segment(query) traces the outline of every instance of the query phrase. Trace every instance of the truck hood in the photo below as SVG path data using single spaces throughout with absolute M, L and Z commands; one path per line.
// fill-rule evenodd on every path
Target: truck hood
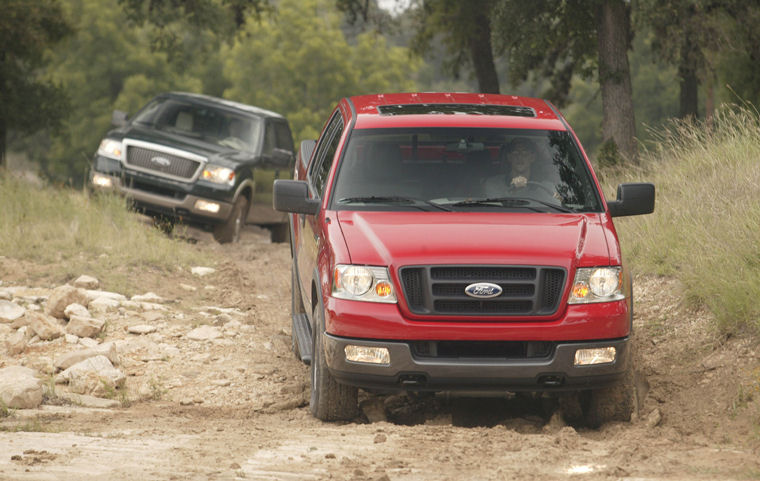
M 206 157 L 213 162 L 223 164 L 236 164 L 242 162 L 250 162 L 255 160 L 255 154 L 239 151 L 210 142 L 177 134 L 132 124 L 124 128 L 114 130 L 109 133 L 109 137 L 120 140 L 129 139 L 144 141 L 166 146 L 172 148 L 182 150 Z
M 611 265 L 606 233 L 600 214 L 497 213 L 419 212 L 393 212 L 339 211 L 337 217 L 348 248 L 351 263 L 390 266 L 395 269 L 407 265 L 454 264 L 544 265 L 558 266 L 569 269 L 580 266 Z

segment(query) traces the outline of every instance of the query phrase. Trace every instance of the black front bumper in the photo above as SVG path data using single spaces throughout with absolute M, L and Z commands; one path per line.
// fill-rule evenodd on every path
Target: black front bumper
M 537 359 L 475 358 L 429 358 L 415 355 L 408 342 L 398 341 L 371 341 L 336 337 L 325 333 L 322 337 L 326 361 L 330 372 L 339 382 L 367 389 L 433 391 L 558 391 L 593 389 L 612 384 L 621 377 L 631 361 L 628 338 L 604 341 L 557 342 L 549 356 Z M 390 365 L 381 365 L 355 362 L 346 360 L 344 348 L 348 345 L 388 348 L 390 355 Z M 617 351 L 616 362 L 587 366 L 574 366 L 574 360 L 576 349 L 602 347 L 613 346 Z

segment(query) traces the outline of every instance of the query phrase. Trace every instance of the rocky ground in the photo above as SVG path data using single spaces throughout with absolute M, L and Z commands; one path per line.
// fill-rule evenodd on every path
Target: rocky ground
M 209 269 L 178 272 L 171 280 L 146 268 L 140 275 L 144 291 L 127 296 L 86 277 L 74 278 L 66 285 L 28 285 L 29 272 L 39 273 L 52 268 L 0 258 L 0 400 L 0 480 L 89 479 L 404 480 L 517 479 L 760 479 L 760 352 L 752 339 L 726 339 L 711 331 L 709 314 L 684 308 L 674 280 L 636 278 L 637 312 L 635 327 L 639 356 L 641 408 L 633 422 L 608 424 L 598 431 L 564 425 L 555 413 L 553 400 L 507 394 L 490 398 L 384 396 L 362 393 L 362 413 L 351 423 L 321 423 L 308 414 L 308 370 L 290 352 L 290 255 L 286 245 L 270 244 L 265 232 L 248 228 L 240 245 L 218 246 L 203 232 L 190 233 L 200 252 L 213 250 L 225 260 Z

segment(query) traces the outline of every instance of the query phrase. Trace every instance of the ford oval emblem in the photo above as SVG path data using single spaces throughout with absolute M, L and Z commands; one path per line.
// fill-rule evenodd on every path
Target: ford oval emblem
M 171 165 L 171 161 L 170 160 L 163 157 L 157 156 L 155 156 L 150 159 L 151 162 L 163 167 L 167 167 Z
M 475 283 L 468 285 L 465 289 L 466 294 L 471 297 L 485 299 L 497 297 L 502 294 L 502 288 L 497 284 L 481 282 L 482 283 Z

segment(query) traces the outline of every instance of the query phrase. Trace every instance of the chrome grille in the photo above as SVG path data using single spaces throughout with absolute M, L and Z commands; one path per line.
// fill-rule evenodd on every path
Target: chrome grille
M 414 314 L 432 315 L 482 316 L 537 316 L 553 314 L 558 309 L 560 298 L 564 288 L 566 276 L 565 269 L 554 267 L 532 266 L 412 266 L 401 268 L 399 273 L 405 298 L 410 309 Z M 465 293 L 466 286 L 479 282 L 487 282 L 499 285 L 503 291 L 499 296 L 488 299 L 472 298 Z
M 126 158 L 126 165 L 161 176 L 174 178 L 180 180 L 190 180 L 194 178 L 202 165 L 202 162 L 175 154 L 147 148 L 141 146 L 127 145 Z

